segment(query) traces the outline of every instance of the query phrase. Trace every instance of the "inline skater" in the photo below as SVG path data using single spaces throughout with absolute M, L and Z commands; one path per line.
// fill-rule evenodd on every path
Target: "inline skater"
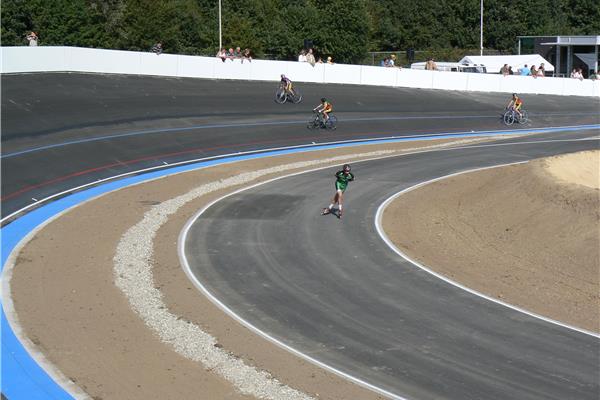
M 335 174 L 336 179 L 335 184 L 335 189 L 336 191 L 329 206 L 322 210 L 322 216 L 333 212 L 333 208 L 336 203 L 338 204 L 338 218 L 342 218 L 343 208 L 343 197 L 344 193 L 348 186 L 348 183 L 355 179 L 354 173 L 351 173 L 351 168 L 349 164 L 345 164 L 342 169 Z

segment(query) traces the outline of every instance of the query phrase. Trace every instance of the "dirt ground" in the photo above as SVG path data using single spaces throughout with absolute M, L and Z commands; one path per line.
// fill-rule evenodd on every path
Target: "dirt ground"
M 317 152 L 247 161 L 242 169 L 238 163 L 185 173 L 116 191 L 77 207 L 44 226 L 18 253 L 9 283 L 18 321 L 31 345 L 37 349 L 69 379 L 94 399 L 247 399 L 232 384 L 201 364 L 184 358 L 157 337 L 131 308 L 126 297 L 114 284 L 113 261 L 116 246 L 126 230 L 140 220 L 152 206 L 189 191 L 203 182 L 219 181 L 235 175 L 241 169 L 249 171 L 273 165 L 333 156 L 333 151 Z M 415 257 L 426 254 L 433 236 L 439 246 L 446 246 L 443 257 L 420 259 L 428 265 L 436 265 L 443 272 L 467 285 L 485 283 L 492 294 L 542 314 L 594 330 L 598 329 L 598 252 L 589 249 L 598 242 L 598 192 L 566 184 L 558 184 L 539 161 L 532 164 L 486 171 L 464 179 L 439 182 L 403 196 L 386 210 L 388 234 Z M 248 364 L 269 372 L 282 383 L 318 399 L 376 399 L 380 396 L 295 356 L 254 334 L 229 317 L 196 290 L 180 267 L 176 246 L 179 233 L 185 223 L 199 208 L 237 187 L 200 197 L 181 208 L 160 228 L 154 240 L 154 284 L 161 292 L 169 311 L 197 325 L 218 339 L 219 346 Z M 349 155 L 369 151 L 394 149 L 400 152 L 417 147 L 415 143 L 336 150 L 335 155 Z M 433 202 L 418 202 L 424 192 L 433 197 Z M 483 209 L 498 211 L 482 219 Z M 476 194 L 473 204 L 466 204 L 463 199 Z M 509 209 L 524 209 L 517 215 L 508 214 Z M 501 264 L 497 270 L 488 270 L 492 262 Z M 425 142 L 419 146 L 432 146 L 435 142 Z M 437 193 L 444 191 L 443 201 Z
M 432 183 L 402 195 L 389 205 L 384 214 L 383 227 L 386 233 L 399 249 L 412 258 L 447 277 L 477 291 L 544 316 L 591 331 L 600 332 L 600 224 L 600 205 L 598 172 L 600 168 L 600 152 L 584 152 L 570 155 L 538 160 L 528 163 L 464 174 Z

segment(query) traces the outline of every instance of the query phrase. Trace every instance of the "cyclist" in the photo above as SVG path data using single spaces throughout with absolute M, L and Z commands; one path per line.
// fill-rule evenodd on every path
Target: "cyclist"
M 281 81 L 280 83 L 282 88 L 288 93 L 294 94 L 293 90 L 293 86 L 292 82 L 289 78 L 284 75 L 286 74 L 281 74 Z
M 336 179 L 335 186 L 336 191 L 330 205 L 322 210 L 322 215 L 325 215 L 331 213 L 335 204 L 338 203 L 338 218 L 342 218 L 343 206 L 343 195 L 347 187 L 349 182 L 353 181 L 355 177 L 353 173 L 351 173 L 351 168 L 349 164 L 345 164 L 342 169 L 335 174 Z
M 320 115 L 320 116 L 323 122 L 324 123 L 328 121 L 329 119 L 329 114 L 332 110 L 332 103 L 328 102 L 326 98 L 321 98 L 321 104 L 320 104 L 312 110 L 316 112 Z
M 522 116 L 522 114 L 520 110 L 522 108 L 523 102 L 519 96 L 515 93 L 513 93 L 512 97 L 508 104 L 506 108 L 511 109 L 518 113 L 520 119 Z

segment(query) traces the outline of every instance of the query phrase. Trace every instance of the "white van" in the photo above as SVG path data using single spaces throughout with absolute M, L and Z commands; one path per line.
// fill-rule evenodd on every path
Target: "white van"
M 462 72 L 483 73 L 487 73 L 485 65 L 463 64 L 452 62 L 436 62 L 437 70 L 439 71 Z M 424 70 L 425 68 L 426 62 L 420 62 L 411 64 L 411 69 L 419 69 Z

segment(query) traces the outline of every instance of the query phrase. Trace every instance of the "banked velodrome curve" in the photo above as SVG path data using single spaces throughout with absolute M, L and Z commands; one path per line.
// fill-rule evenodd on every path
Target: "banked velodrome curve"
M 319 206 L 325 205 L 330 195 L 332 168 L 297 175 L 245 190 L 217 201 L 197 216 L 186 235 L 182 257 L 203 289 L 219 300 L 229 311 L 275 340 L 290 344 L 294 349 L 335 369 L 401 398 L 416 399 L 596 399 L 600 393 L 598 357 L 600 353 L 600 342 L 596 336 L 544 321 L 472 294 L 428 274 L 392 252 L 378 236 L 374 221 L 378 207 L 390 196 L 415 184 L 457 172 L 575 151 L 600 148 L 598 140 L 579 140 L 596 134 L 590 131 L 561 137 L 539 135 L 456 149 L 436 151 L 353 164 L 357 179 L 351 186 L 343 220 L 319 215 Z
M 288 145 L 303 145 L 316 142 L 419 134 L 503 129 L 498 123 L 498 112 L 506 96 L 481 94 L 384 88 L 347 87 L 334 85 L 303 85 L 306 103 L 296 106 L 279 106 L 272 102 L 273 83 L 261 83 L 67 74 L 35 74 L 2 76 L 2 212 L 4 216 L 39 199 L 67 189 L 119 174 L 201 157 Z M 530 96 L 529 109 L 537 117 L 531 126 L 553 126 L 598 123 L 597 104 L 589 99 Z M 334 101 L 337 114 L 343 122 L 335 133 L 310 133 L 304 128 L 309 106 L 324 95 Z

